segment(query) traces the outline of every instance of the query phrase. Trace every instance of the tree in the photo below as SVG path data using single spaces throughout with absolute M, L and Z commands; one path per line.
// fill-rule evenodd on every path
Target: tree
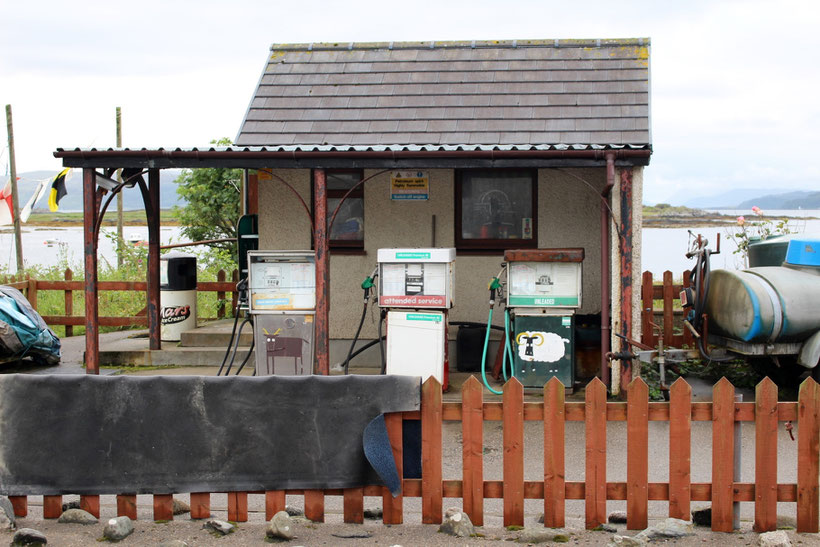
M 182 227 L 183 235 L 194 241 L 237 237 L 236 228 L 240 213 L 242 169 L 203 168 L 201 169 L 185 169 L 175 181 L 178 185 L 177 190 L 178 195 L 187 202 L 187 206 L 174 208 Z M 211 245 L 230 253 L 235 257 L 237 252 L 236 241 L 215 243 Z M 230 146 L 230 140 L 225 138 L 210 142 L 219 146 Z

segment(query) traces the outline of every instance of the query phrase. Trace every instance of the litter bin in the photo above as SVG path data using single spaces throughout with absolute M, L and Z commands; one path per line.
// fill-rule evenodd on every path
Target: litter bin
M 194 256 L 176 252 L 171 252 L 160 257 L 160 303 L 161 337 L 162 341 L 179 341 L 181 333 L 196 328 L 197 273 L 196 260 Z

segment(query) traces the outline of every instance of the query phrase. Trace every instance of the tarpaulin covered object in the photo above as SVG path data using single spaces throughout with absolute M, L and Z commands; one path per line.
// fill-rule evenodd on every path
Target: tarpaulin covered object
M 192 376 L 108 377 L 77 375 L 15 375 L 0 375 L 0 493 L 8 495 L 96 494 L 255 491 L 291 489 L 346 488 L 385 483 L 364 456 L 363 433 L 368 424 L 385 413 L 420 409 L 420 378 L 403 376 L 213 377 Z
M 19 358 L 30 356 L 52 366 L 60 362 L 60 340 L 39 315 L 19 290 L 7 286 L 0 286 L 0 358 Z

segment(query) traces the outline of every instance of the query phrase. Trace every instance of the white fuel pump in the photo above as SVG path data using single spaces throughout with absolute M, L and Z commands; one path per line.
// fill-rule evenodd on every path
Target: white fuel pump
M 315 310 L 316 305 L 315 282 L 315 256 L 313 251 L 248 251 L 249 279 L 249 312 L 253 317 L 256 354 L 256 375 L 310 375 L 313 369 Z
M 379 306 L 387 310 L 386 373 L 419 376 L 425 379 L 433 375 L 447 390 L 449 381 L 448 344 L 448 311 L 454 304 L 454 280 L 455 248 L 436 248 L 414 249 L 378 249 L 379 285 Z

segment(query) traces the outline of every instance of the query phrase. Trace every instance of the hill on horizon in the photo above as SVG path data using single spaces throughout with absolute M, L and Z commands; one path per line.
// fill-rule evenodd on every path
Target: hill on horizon
M 765 189 L 757 188 L 739 188 L 707 196 L 696 196 L 685 199 L 681 202 L 669 201 L 671 205 L 676 206 L 680 205 L 691 208 L 702 209 L 751 209 L 754 205 L 765 210 L 820 209 L 820 191 L 808 190 L 785 189 L 781 192 L 773 194 Z
M 83 210 L 82 197 L 82 169 L 73 169 L 66 181 L 67 194 L 60 200 L 59 211 L 64 212 L 77 212 Z M 169 209 L 175 206 L 184 206 L 185 202 L 177 195 L 175 179 L 180 175 L 181 169 L 162 169 L 160 173 L 160 209 Z M 40 170 L 18 173 L 19 206 L 23 207 L 33 194 L 39 182 L 44 179 L 49 179 L 48 185 L 50 189 L 51 181 L 59 172 Z M 122 193 L 124 197 L 123 210 L 142 210 L 144 206 L 141 194 L 138 187 L 124 189 Z M 33 210 L 48 210 L 48 191 L 34 207 Z M 3 175 L 0 179 L 0 188 L 4 187 L 10 177 Z

